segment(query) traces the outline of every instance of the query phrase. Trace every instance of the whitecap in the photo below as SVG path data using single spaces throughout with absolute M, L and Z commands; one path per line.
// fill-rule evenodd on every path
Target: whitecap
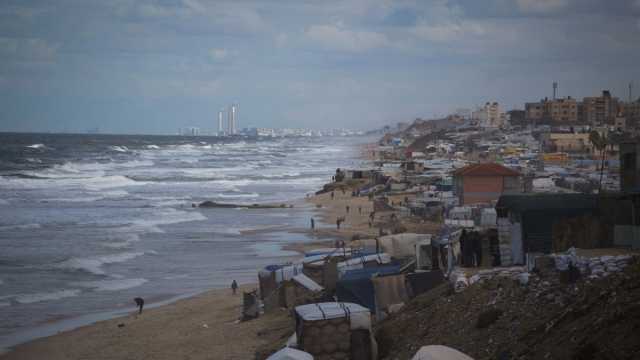
M 76 286 L 94 289 L 96 291 L 115 291 L 128 289 L 140 286 L 149 280 L 142 278 L 132 278 L 130 279 L 125 279 L 103 280 L 94 281 L 76 282 L 71 283 L 72 286 Z
M 78 296 L 82 291 L 78 289 L 65 289 L 57 291 L 52 292 L 44 293 L 21 294 L 12 296 L 15 301 L 22 304 L 28 304 L 46 301 L 50 301 L 57 300 L 70 297 Z
M 130 150 L 125 146 L 121 146 L 113 145 L 115 146 L 110 146 L 109 149 L 113 150 L 111 151 L 122 152 L 127 152 Z
M 146 148 L 149 149 L 159 149 L 160 147 L 156 145 L 152 144 L 151 145 L 147 145 Z
M 56 265 L 56 268 L 85 271 L 97 275 L 105 275 L 106 273 L 102 268 L 103 265 L 116 263 L 125 262 L 145 254 L 144 252 L 126 252 L 117 254 L 102 256 L 87 258 L 71 258 Z
M 47 148 L 44 144 L 40 143 L 36 143 L 38 144 L 34 144 L 26 146 L 24 147 L 35 149 L 42 149 Z

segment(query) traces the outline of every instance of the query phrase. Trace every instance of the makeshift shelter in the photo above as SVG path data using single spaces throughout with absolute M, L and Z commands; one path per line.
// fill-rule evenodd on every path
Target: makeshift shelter
M 283 282 L 280 288 L 280 304 L 282 307 L 291 308 L 314 301 L 320 297 L 324 288 L 304 274 L 300 274 L 293 277 L 291 280 Z
M 368 309 L 357 304 L 329 302 L 304 305 L 295 308 L 296 326 L 296 334 L 299 348 L 320 359 L 338 359 L 369 360 L 377 358 L 377 347 L 371 332 L 371 317 Z
M 411 360 L 472 360 L 474 359 L 452 348 L 446 346 L 440 345 L 429 345 L 421 348 L 414 356 Z
M 409 296 L 406 285 L 406 279 L 405 274 L 398 274 L 378 275 L 371 278 L 374 288 L 375 293 L 376 311 L 377 319 L 382 319 L 384 315 L 383 314 L 389 313 L 392 306 L 406 303 L 409 299 Z
M 416 244 L 428 239 L 432 236 L 428 234 L 403 233 L 399 234 L 389 235 L 378 238 L 381 250 L 396 258 L 414 256 Z
M 288 347 L 286 347 L 268 357 L 267 360 L 313 360 L 314 358 L 312 355 L 306 352 Z
M 355 303 L 363 306 L 367 308 L 374 314 L 376 310 L 375 295 L 374 285 L 371 278 L 378 274 L 397 274 L 402 267 L 398 265 L 388 265 L 386 266 L 372 267 L 360 269 L 356 269 L 347 271 L 336 285 L 336 296 L 339 301 Z

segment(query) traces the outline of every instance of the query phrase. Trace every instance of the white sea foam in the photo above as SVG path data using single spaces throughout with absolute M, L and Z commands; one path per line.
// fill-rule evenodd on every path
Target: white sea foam
M 71 283 L 72 286 L 76 286 L 93 289 L 97 291 L 115 291 L 128 289 L 132 288 L 137 287 L 149 281 L 143 278 L 132 278 L 130 279 L 125 279 L 103 280 L 94 281 L 76 282 Z
M 106 273 L 102 268 L 103 265 L 116 263 L 125 262 L 145 254 L 144 252 L 127 252 L 116 254 L 103 256 L 86 258 L 71 258 L 56 265 L 56 268 L 78 270 L 85 271 L 97 275 L 105 275 Z
M 26 146 L 27 148 L 38 149 L 43 149 L 47 147 L 44 144 L 40 143 L 36 144 L 34 144 Z
M 146 148 L 149 149 L 160 149 L 160 147 L 156 145 L 152 144 L 151 145 L 147 145 Z
M 127 152 L 130 150 L 125 146 L 118 146 L 114 145 L 109 147 L 112 151 L 123 152 Z
M 78 296 L 82 291 L 78 289 L 63 289 L 65 290 L 53 291 L 55 292 L 24 294 L 14 295 L 13 298 L 16 302 L 23 304 L 28 304 L 46 301 L 50 301 L 57 300 L 70 297 Z

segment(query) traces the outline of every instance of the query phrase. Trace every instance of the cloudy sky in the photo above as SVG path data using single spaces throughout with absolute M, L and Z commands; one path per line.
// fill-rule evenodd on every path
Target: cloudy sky
M 428 118 L 496 99 L 511 109 L 551 94 L 551 81 L 558 80 L 560 95 L 589 96 L 606 89 L 626 100 L 628 81 L 633 80 L 640 95 L 640 0 L 460 0 L 406 1 L 368 0 L 337 1 L 273 0 L 269 1 L 147 0 L 2 0 L 0 7 L 0 131 L 82 131 L 98 127 L 104 132 L 125 133 L 175 133 L 179 127 L 190 126 L 213 129 L 218 110 L 231 102 L 240 102 L 240 126 L 329 128 L 334 127 L 367 128 L 421 117 Z

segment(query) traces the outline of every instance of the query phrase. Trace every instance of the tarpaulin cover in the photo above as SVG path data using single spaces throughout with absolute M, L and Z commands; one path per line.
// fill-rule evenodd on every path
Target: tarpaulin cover
M 324 303 L 317 303 L 298 306 L 295 309 L 295 314 L 304 321 L 319 321 L 323 320 L 341 318 L 345 317 L 350 319 L 350 329 L 363 329 L 370 330 L 371 326 L 371 322 L 370 313 L 368 309 L 359 305 L 354 303 L 336 302 L 326 302 Z
M 314 359 L 312 355 L 306 352 L 292 348 L 286 347 L 273 354 L 266 359 L 269 360 L 312 360 Z
M 411 360 L 472 360 L 474 359 L 452 348 L 440 345 L 429 345 L 421 348 L 414 356 Z
M 372 281 L 369 277 L 363 277 L 350 280 L 341 280 L 336 285 L 336 296 L 339 301 L 355 303 L 365 307 L 371 312 L 375 312 L 375 293 Z
M 387 264 L 391 262 L 391 258 L 389 254 L 383 253 L 378 254 L 370 255 L 355 257 L 351 259 L 338 263 L 338 270 L 341 276 L 348 270 L 360 269 L 364 268 L 364 263 L 369 262 L 375 261 L 379 264 Z
M 295 276 L 291 279 L 296 282 L 303 286 L 307 289 L 313 291 L 322 291 L 323 287 L 310 278 L 303 274 L 300 274 Z
M 378 309 L 386 309 L 390 306 L 395 304 L 406 303 L 409 298 L 406 286 L 406 281 L 405 274 L 398 274 L 394 275 L 379 276 L 372 278 L 375 292 L 375 302 Z
M 356 303 L 368 308 L 371 312 L 375 312 L 375 293 L 371 277 L 377 274 L 383 275 L 386 274 L 397 274 L 400 270 L 402 265 L 387 265 L 376 267 L 357 269 L 346 271 L 341 279 L 336 286 L 336 295 L 339 301 L 350 302 Z
M 400 265 L 386 265 L 382 266 L 366 268 L 350 270 L 346 271 L 341 279 L 342 280 L 352 280 L 356 279 L 365 278 L 370 279 L 373 275 L 378 274 L 384 275 L 387 274 L 394 274 L 399 272 L 402 266 Z

